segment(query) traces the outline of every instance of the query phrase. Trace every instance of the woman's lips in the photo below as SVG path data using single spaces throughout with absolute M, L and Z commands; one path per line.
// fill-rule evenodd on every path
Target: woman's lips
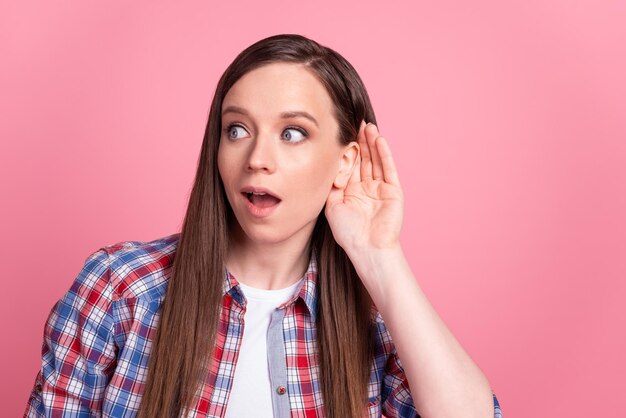
M 256 186 L 248 185 L 250 186 L 246 186 L 242 187 L 241 192 L 244 193 L 248 193 L 265 194 L 270 195 L 274 197 L 280 201 L 281 200 L 279 196 L 271 190 L 267 188 L 260 186 Z
M 273 196 L 269 195 L 259 196 L 261 195 L 254 195 L 251 193 L 242 193 L 242 195 L 245 200 L 245 204 L 246 208 L 251 215 L 257 218 L 261 218 L 269 216 L 279 205 L 281 201 L 277 198 Z
M 281 200 L 269 194 L 261 193 L 260 194 L 248 192 L 249 193 L 245 193 L 247 199 L 256 206 L 261 208 L 265 208 L 273 206 L 279 203 Z

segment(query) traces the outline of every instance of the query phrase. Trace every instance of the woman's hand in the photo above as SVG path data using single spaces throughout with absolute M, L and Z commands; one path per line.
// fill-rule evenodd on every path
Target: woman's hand
M 335 239 L 347 254 L 377 249 L 396 249 L 400 247 L 399 237 L 403 219 L 403 209 L 404 199 L 396 168 L 386 139 L 380 135 L 375 124 L 366 124 L 363 120 L 357 136 L 360 152 L 350 178 L 345 188 L 333 187 L 327 199 L 325 213 Z

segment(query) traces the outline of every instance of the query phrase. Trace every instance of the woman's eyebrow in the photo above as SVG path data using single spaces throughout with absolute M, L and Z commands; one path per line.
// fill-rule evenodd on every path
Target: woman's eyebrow
M 311 121 L 319 128 L 318 122 L 316 120 L 312 115 L 305 111 L 286 111 L 279 114 L 280 118 L 286 119 L 298 117 L 303 117 L 308 119 Z M 244 115 L 249 117 L 249 113 L 244 109 L 240 107 L 236 106 L 229 106 L 222 110 L 222 117 L 227 113 L 235 113 Z

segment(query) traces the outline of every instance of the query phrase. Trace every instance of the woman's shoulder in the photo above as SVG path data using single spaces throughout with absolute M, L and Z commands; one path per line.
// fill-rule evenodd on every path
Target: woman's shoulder
M 372 303 L 372 307 L 370 311 L 370 323 L 374 329 L 374 333 L 375 343 L 377 351 L 382 351 L 388 353 L 393 350 L 393 342 L 390 335 L 382 315 L 374 303 Z
M 386 329 L 384 321 L 382 316 L 377 307 L 373 302 L 371 305 L 370 315 L 370 319 L 371 323 L 375 324 L 376 326 L 381 327 Z
M 150 300 L 161 299 L 165 294 L 172 267 L 180 233 L 176 233 L 148 241 L 121 241 L 106 245 L 89 255 L 85 264 L 84 270 L 92 263 L 97 262 L 101 267 L 98 279 L 106 281 L 106 286 L 110 288 L 112 302 L 122 299 L 140 298 Z
M 384 320 L 380 312 L 373 302 L 370 312 L 370 322 L 374 330 L 374 343 L 377 356 L 388 357 L 396 351 L 390 334 L 387 328 Z

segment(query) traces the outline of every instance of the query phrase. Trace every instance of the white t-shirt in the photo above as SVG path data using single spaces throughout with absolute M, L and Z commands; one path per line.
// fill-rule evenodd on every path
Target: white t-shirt
M 261 418 L 265 417 L 273 418 L 272 398 L 267 351 L 267 333 L 272 312 L 280 305 L 290 299 L 303 279 L 303 278 L 287 288 L 270 290 L 256 288 L 240 283 L 238 283 L 247 301 L 246 310 L 244 317 L 244 330 L 238 359 L 235 368 L 234 376 L 225 416 L 227 418 L 243 418 L 250 417 Z

